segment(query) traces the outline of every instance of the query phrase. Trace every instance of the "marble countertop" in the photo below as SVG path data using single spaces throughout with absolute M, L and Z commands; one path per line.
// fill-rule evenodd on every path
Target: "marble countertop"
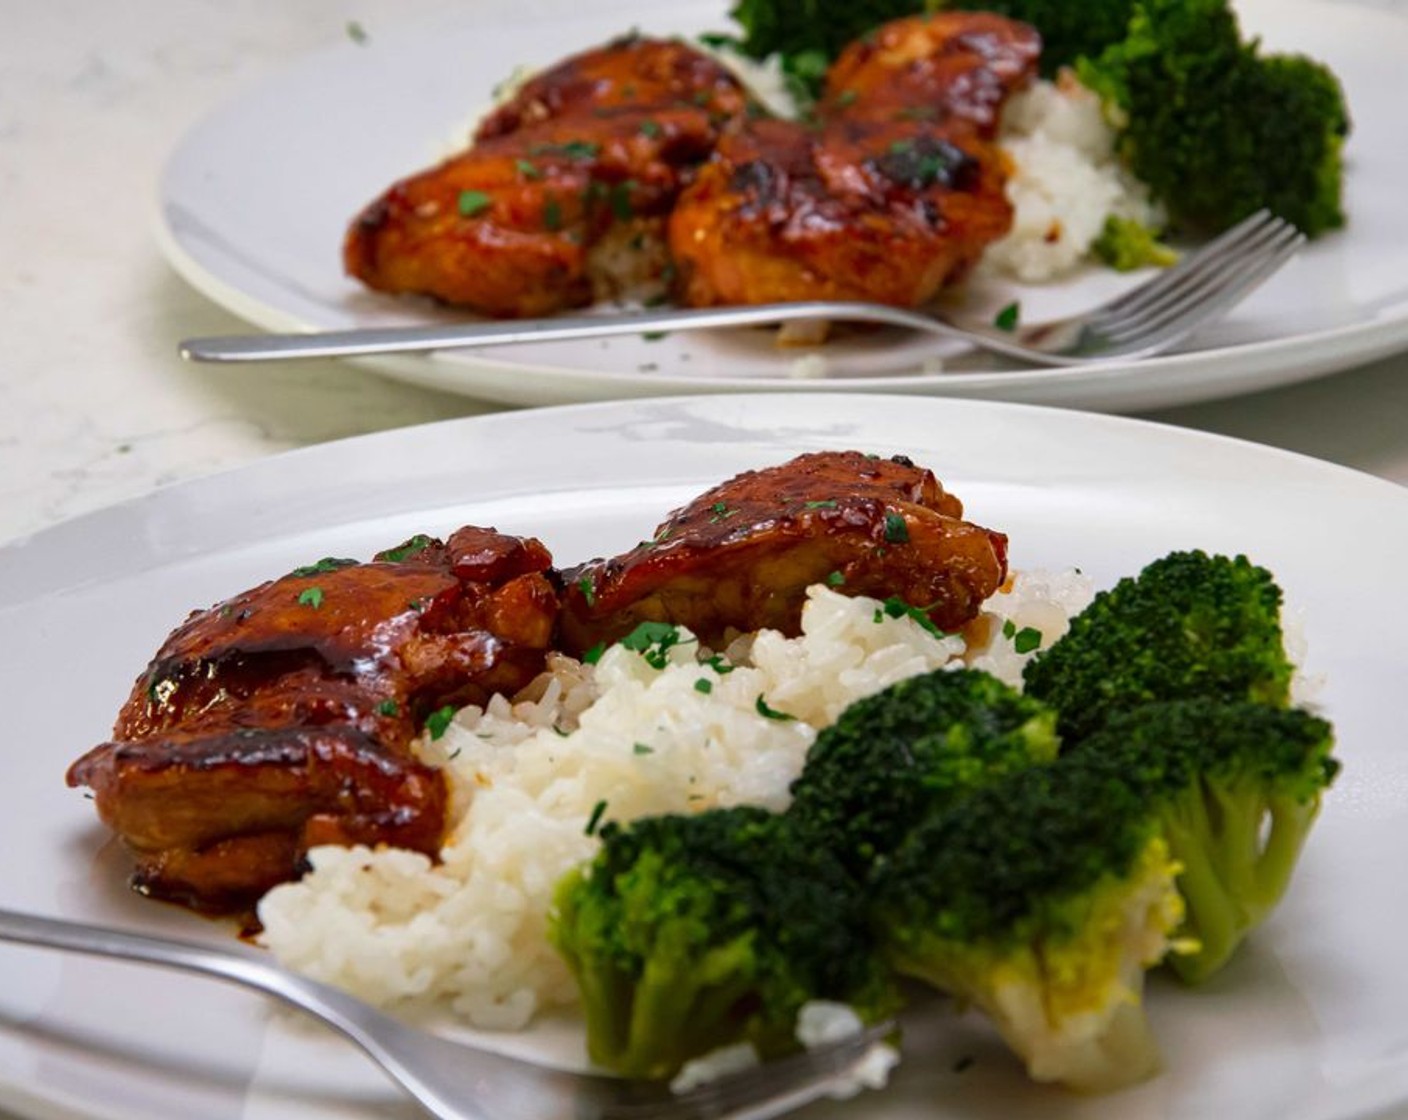
M 278 5 L 262 0 L 135 0 L 118 6 L 63 0 L 42 4 L 0 0 L 7 17 L 0 51 L 0 236 L 6 266 L 0 274 L 0 541 L 16 538 L 63 519 L 179 479 L 220 469 L 283 450 L 366 432 L 488 411 L 491 406 L 411 387 L 333 361 L 286 363 L 244 371 L 182 363 L 173 348 L 178 337 L 242 332 L 247 326 L 188 287 L 164 262 L 152 233 L 157 176 L 172 145 L 203 114 L 308 51 L 345 36 L 352 19 L 367 29 L 429 17 L 445 8 L 444 0 L 388 0 Z M 1408 354 L 1294 387 L 1150 414 L 1152 418 L 1287 448 L 1408 484 Z M 1376 6 L 1408 8 L 1408 0 L 1378 0 Z

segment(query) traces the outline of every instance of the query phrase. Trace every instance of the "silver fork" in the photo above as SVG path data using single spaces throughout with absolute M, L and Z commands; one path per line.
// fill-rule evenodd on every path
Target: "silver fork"
M 1169 349 L 1200 326 L 1223 314 L 1284 265 L 1303 245 L 1306 237 L 1289 224 L 1264 210 L 1254 214 L 1141 285 L 1088 313 L 1032 325 L 983 323 L 942 318 L 937 312 L 850 301 L 816 301 L 696 310 L 659 310 L 616 314 L 432 326 L 365 328 L 340 331 L 191 338 L 179 343 L 179 353 L 189 361 L 252 362 L 276 359 L 350 357 L 689 330 L 768 325 L 801 320 L 866 322 L 908 328 L 965 340 L 979 347 L 1036 365 L 1065 366 L 1150 356 Z
M 665 1085 L 557 1070 L 461 1044 L 406 1025 L 339 990 L 281 968 L 252 949 L 239 945 L 223 948 L 0 910 L 0 940 L 155 964 L 215 977 L 261 991 L 316 1017 L 354 1042 L 432 1116 L 447 1120 L 769 1120 L 828 1095 L 848 1092 L 853 1072 L 894 1025 L 884 1023 L 841 1041 L 754 1067 L 676 1095 Z

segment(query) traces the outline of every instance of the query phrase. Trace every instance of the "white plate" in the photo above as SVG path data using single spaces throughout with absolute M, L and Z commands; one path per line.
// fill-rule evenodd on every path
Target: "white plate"
M 1245 28 L 1276 50 L 1301 50 L 1330 63 L 1345 82 L 1356 127 L 1347 150 L 1347 230 L 1324 237 L 1222 322 L 1190 342 L 1191 351 L 1149 361 L 1070 370 L 1010 370 L 942 341 L 889 332 L 826 349 L 830 376 L 823 382 L 789 376 L 797 354 L 778 351 L 761 332 L 676 334 L 652 343 L 637 337 L 581 343 L 543 343 L 368 361 L 392 377 L 503 403 L 523 405 L 732 390 L 873 391 L 994 398 L 1116 411 L 1161 407 L 1286 384 L 1375 359 L 1408 345 L 1408 211 L 1400 200 L 1408 172 L 1408 115 L 1402 111 L 1402 60 L 1408 56 L 1408 19 L 1347 4 L 1296 0 L 1237 0 Z M 492 87 L 518 64 L 544 65 L 633 27 L 656 33 L 726 27 L 721 0 L 652 4 L 642 0 L 600 0 L 568 12 L 566 3 L 526 16 L 522 0 L 476 0 L 438 26 L 375 30 L 364 44 L 342 42 L 257 87 L 194 127 L 174 151 L 160 185 L 159 237 L 172 263 L 195 287 L 256 325 L 273 330 L 325 329 L 451 320 L 451 313 L 366 292 L 341 273 L 340 246 L 349 219 L 392 182 L 463 145 L 473 117 L 489 103 Z M 995 306 L 1019 297 L 1028 321 L 1090 305 L 1124 280 L 1105 272 L 1042 288 L 1014 287 Z M 921 373 L 933 355 L 949 355 L 947 372 Z
M 542 536 L 563 563 L 631 546 L 673 506 L 741 469 L 778 462 L 803 450 L 846 447 L 915 456 L 955 490 L 973 518 L 1010 532 L 1015 567 L 1083 567 L 1103 585 L 1175 547 L 1245 552 L 1273 569 L 1300 612 L 1344 765 L 1286 902 L 1217 982 L 1194 993 L 1155 981 L 1149 1007 L 1168 1070 L 1153 1083 L 1111 1098 L 1084 1101 L 1032 1085 L 969 1024 L 933 1017 L 912 1032 L 913 1053 L 889 1092 L 809 1116 L 929 1116 L 1001 1118 L 1320 1120 L 1358 1116 L 1372 1104 L 1408 1108 L 1408 976 L 1400 955 L 1408 903 L 1397 882 L 1408 861 L 1408 753 L 1402 749 L 1403 641 L 1408 632 L 1408 588 L 1398 576 L 1408 545 L 1408 492 L 1361 474 L 1257 446 L 1119 418 L 995 403 L 818 394 L 657 399 L 512 413 L 372 436 L 292 453 L 79 518 L 0 551 L 0 670 L 7 723 L 0 800 L 0 906 L 219 941 L 228 930 L 125 890 L 126 864 L 80 793 L 63 786 L 67 763 L 106 734 L 134 676 L 184 613 L 319 555 L 362 555 L 421 530 L 442 534 L 469 521 Z M 242 1116 L 246 1120 L 305 1120 L 386 1115 L 395 1093 L 349 1046 L 276 1017 L 260 999 L 206 980 L 0 944 L 0 1104 L 27 1116 L 157 1120 Z M 571 1061 L 582 1044 L 573 1026 L 558 1024 L 503 1045 Z

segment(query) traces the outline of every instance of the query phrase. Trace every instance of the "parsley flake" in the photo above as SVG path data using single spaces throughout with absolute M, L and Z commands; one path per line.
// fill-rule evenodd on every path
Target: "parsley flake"
M 669 662 L 668 651 L 681 642 L 680 630 L 676 625 L 663 622 L 645 621 L 620 640 L 622 646 L 640 654 L 647 664 L 658 670 L 664 669 Z
M 382 716 L 395 717 L 400 714 L 399 706 L 396 700 L 392 699 L 387 699 L 379 703 L 376 708 L 377 713 Z
M 451 705 L 446 705 L 431 713 L 425 720 L 425 730 L 429 733 L 432 740 L 437 740 L 442 737 L 452 721 L 455 713 L 455 708 Z
M 755 702 L 755 708 L 759 714 L 769 719 L 781 721 L 792 721 L 797 718 L 790 714 L 773 709 L 766 703 L 764 694 L 759 693 Z
M 577 582 L 577 586 L 581 593 L 588 607 L 594 606 L 596 602 L 596 595 L 594 582 L 591 576 L 583 576 Z
M 599 661 L 606 648 L 605 641 L 597 643 L 584 652 L 581 659 L 582 663 L 593 665 Z
M 707 678 L 701 677 L 694 682 L 694 690 L 702 694 L 707 695 L 711 693 L 713 689 L 713 682 Z
M 842 572 L 838 570 L 834 570 L 826 576 L 825 581 L 826 585 L 833 588 L 841 586 L 845 584 L 845 578 Z
M 1000 310 L 994 318 L 993 325 L 1000 330 L 1009 331 L 1014 331 L 1018 325 L 1020 317 L 1020 303 L 1015 301 Z
M 607 808 L 607 801 L 603 799 L 597 802 L 593 808 L 586 824 L 584 831 L 585 835 L 590 836 L 595 835 L 602 818 Z
M 425 534 L 417 534 L 396 547 L 382 552 L 378 555 L 378 559 L 393 562 L 401 562 L 416 554 L 425 550 L 432 542 L 432 538 Z
M 349 39 L 358 45 L 365 45 L 369 37 L 363 25 L 358 20 L 349 20 L 346 24 L 346 32 Z
M 317 609 L 322 605 L 324 594 L 321 588 L 315 586 L 304 589 L 298 596 L 297 602 L 301 605 Z
M 293 577 L 304 578 L 335 571 L 341 568 L 355 565 L 357 561 L 353 559 L 344 558 L 324 557 L 313 564 L 296 568 L 290 573 Z
M 885 514 L 884 523 L 884 539 L 890 543 L 905 543 L 909 541 L 909 532 L 905 518 L 900 514 L 892 511 Z
M 467 217 L 473 217 L 490 208 L 492 204 L 492 199 L 485 191 L 468 189 L 460 192 L 457 205 L 460 215 Z

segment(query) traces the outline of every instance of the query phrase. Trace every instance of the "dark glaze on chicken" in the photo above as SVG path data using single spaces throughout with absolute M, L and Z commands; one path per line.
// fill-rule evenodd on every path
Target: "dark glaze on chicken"
M 441 774 L 413 758 L 409 745 L 430 712 L 518 690 L 540 671 L 554 632 L 559 599 L 548 572 L 551 558 L 539 542 L 470 527 L 444 541 L 418 537 L 368 563 L 326 559 L 191 615 L 162 645 L 118 715 L 112 738 L 72 764 L 68 784 L 92 788 L 100 817 L 121 836 L 138 863 L 133 882 L 145 892 L 211 911 L 241 910 L 276 883 L 296 877 L 305 851 L 317 843 L 385 843 L 435 854 L 442 841 L 446 792 Z
M 617 640 L 645 620 L 684 624 L 704 642 L 717 648 L 734 632 L 770 628 L 796 635 L 808 586 L 825 582 L 848 594 L 900 599 L 924 611 L 939 629 L 956 630 L 976 615 L 982 603 L 1006 578 L 1006 536 L 962 520 L 962 504 L 929 471 L 902 457 L 884 459 L 855 452 L 823 452 L 804 455 L 780 466 L 743 474 L 705 493 L 669 517 L 648 541 L 621 556 L 587 563 L 565 573 L 561 640 L 568 651 L 580 653 L 599 643 Z
M 1031 27 L 986 13 L 955 12 L 895 21 L 849 47 L 834 63 L 815 119 L 805 122 L 767 119 L 734 76 L 712 59 L 679 41 L 629 36 L 570 58 L 536 76 L 483 121 L 468 150 L 394 185 L 355 219 L 343 244 L 346 271 L 370 287 L 388 293 L 419 293 L 494 316 L 538 316 L 624 294 L 706 305 L 839 298 L 918 306 L 964 275 L 988 245 L 1009 230 L 1013 213 L 1004 193 L 1007 167 L 995 141 L 998 116 L 1007 96 L 1034 76 L 1041 41 Z
M 670 247 L 680 272 L 684 302 L 702 305 L 829 299 L 873 300 L 901 306 L 920 306 L 967 273 L 988 245 L 1009 231 L 1013 210 L 1005 194 L 1007 163 L 995 140 L 1000 109 L 1011 92 L 1033 79 L 1041 43 L 1034 29 L 987 13 L 954 12 L 895 21 L 847 48 L 830 69 L 825 94 L 814 121 L 743 120 L 723 136 L 714 156 L 678 201 L 669 224 Z
M 902 600 L 950 631 L 969 621 L 1006 577 L 1006 537 L 963 520 L 961 503 L 927 470 L 910 461 L 845 451 L 806 454 L 780 466 L 739 474 L 672 514 L 650 541 L 620 556 L 559 573 L 539 541 L 466 526 L 442 541 L 420 536 L 365 563 L 327 558 L 193 614 L 162 644 L 117 717 L 112 739 L 88 751 L 69 768 L 68 784 L 93 789 L 98 813 L 136 858 L 135 885 L 142 891 L 209 911 L 243 910 L 273 885 L 300 875 L 306 850 L 317 844 L 387 844 L 437 854 L 444 838 L 447 791 L 441 774 L 415 757 L 412 739 L 451 708 L 522 690 L 543 670 L 549 649 L 580 653 L 650 620 L 687 626 L 707 643 L 720 644 L 731 632 L 771 627 L 796 634 L 807 586 L 825 581 L 841 592 Z
M 419 293 L 496 316 L 533 316 L 590 303 L 619 289 L 669 281 L 663 234 L 665 218 L 692 170 L 710 155 L 725 124 L 745 111 L 748 99 L 741 85 L 719 64 L 683 43 L 630 36 L 566 60 L 532 79 L 479 126 L 473 146 L 436 166 L 397 183 L 365 209 L 349 229 L 343 249 L 346 272 L 374 289 L 394 293 Z

